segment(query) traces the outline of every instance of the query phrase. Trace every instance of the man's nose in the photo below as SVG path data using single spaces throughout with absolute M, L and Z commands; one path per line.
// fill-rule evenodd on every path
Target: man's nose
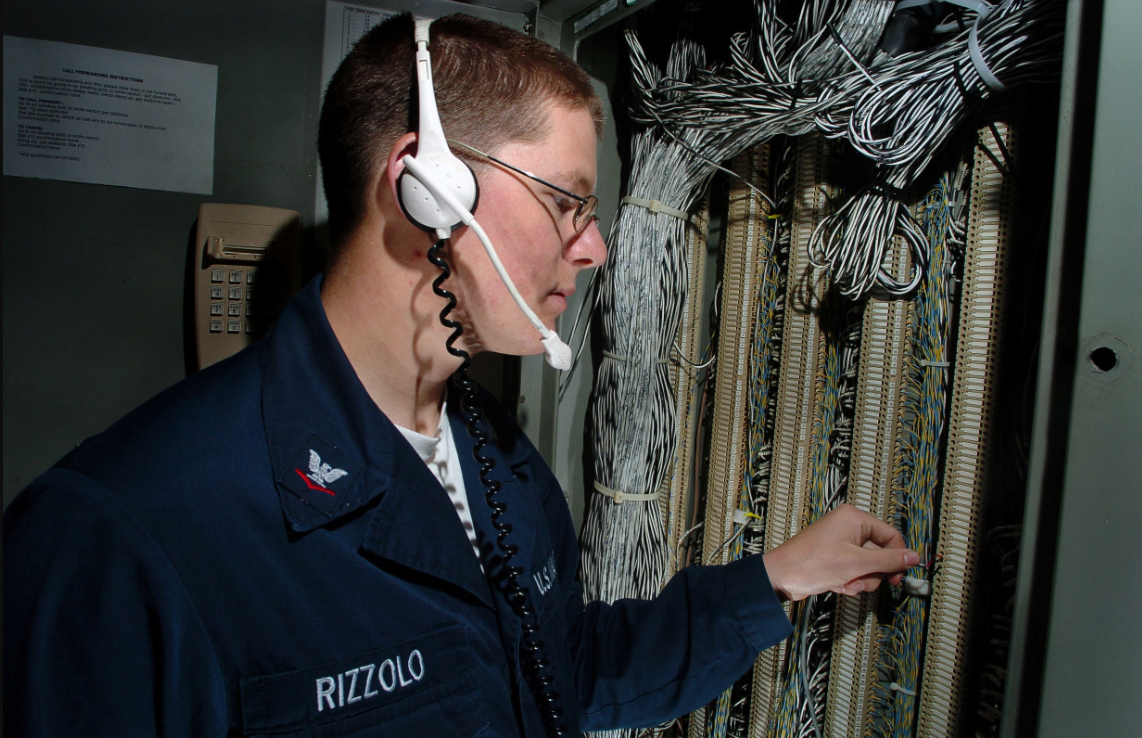
M 591 268 L 601 266 L 607 259 L 607 248 L 600 231 L 597 219 L 593 219 L 590 224 L 573 238 L 568 245 L 568 258 L 579 268 Z

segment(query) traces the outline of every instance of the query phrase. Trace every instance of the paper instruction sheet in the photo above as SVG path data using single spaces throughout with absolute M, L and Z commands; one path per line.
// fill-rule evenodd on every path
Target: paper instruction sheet
M 10 175 L 212 195 L 217 66 L 133 53 L 56 42 L 4 36 L 4 175 Z

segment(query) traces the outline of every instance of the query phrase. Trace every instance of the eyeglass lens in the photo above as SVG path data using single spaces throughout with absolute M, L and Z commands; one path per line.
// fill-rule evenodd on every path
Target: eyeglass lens
M 580 202 L 573 219 L 573 225 L 577 233 L 582 231 L 588 226 L 595 215 L 598 207 L 598 199 L 593 195 L 591 195 Z

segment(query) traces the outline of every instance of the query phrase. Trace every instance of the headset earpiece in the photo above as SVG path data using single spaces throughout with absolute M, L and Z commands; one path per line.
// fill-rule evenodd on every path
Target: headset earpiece
M 435 192 L 445 190 L 468 212 L 474 211 L 478 200 L 478 186 L 471 168 L 452 153 L 444 135 L 435 99 L 428 42 L 430 19 L 415 19 L 416 71 L 419 111 L 416 161 L 422 165 L 416 174 L 409 173 L 407 167 L 398 180 L 398 199 L 404 213 L 414 224 L 430 232 L 450 231 L 461 225 L 460 214 L 439 199 Z M 427 187 L 422 178 L 431 178 L 432 188 Z
M 461 225 L 461 216 L 446 204 L 439 201 L 430 188 L 406 167 L 401 173 L 398 180 L 398 201 L 406 217 L 413 223 L 424 230 L 434 233 L 442 229 L 450 232 Z M 479 189 L 474 173 L 466 164 L 454 156 L 447 158 L 436 156 L 427 161 L 418 153 L 416 161 L 425 165 L 428 170 L 423 176 L 430 177 L 437 188 L 450 190 L 467 211 L 473 211 L 478 203 Z

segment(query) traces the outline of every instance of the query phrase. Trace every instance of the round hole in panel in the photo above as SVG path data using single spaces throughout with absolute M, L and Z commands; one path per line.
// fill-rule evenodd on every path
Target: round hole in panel
M 1079 371 L 1087 379 L 1102 383 L 1115 384 L 1122 381 L 1132 372 L 1135 361 L 1134 353 L 1129 345 L 1121 339 L 1108 333 L 1102 333 L 1086 339 L 1081 346 Z
M 1099 373 L 1103 373 L 1111 371 L 1118 366 L 1118 355 L 1110 346 L 1100 346 L 1093 349 L 1088 355 L 1088 362 L 1092 370 Z

